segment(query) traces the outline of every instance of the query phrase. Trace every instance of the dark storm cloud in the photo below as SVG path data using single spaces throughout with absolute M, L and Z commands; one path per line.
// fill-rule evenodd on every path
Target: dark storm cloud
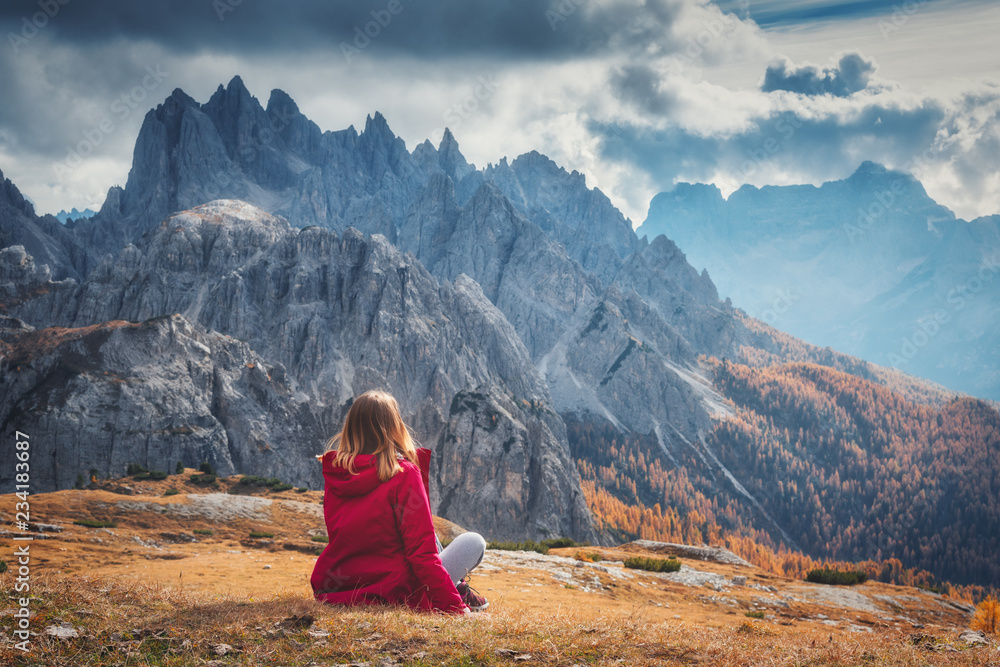
M 662 90 L 660 86 L 659 75 L 650 67 L 643 65 L 629 65 L 618 69 L 611 76 L 611 87 L 618 97 L 636 106 L 646 113 L 656 116 L 663 116 L 676 106 L 676 96 Z
M 56 8 L 42 29 L 59 41 L 83 44 L 101 43 L 124 37 L 131 41 L 148 41 L 176 51 L 211 51 L 235 53 L 340 51 L 344 45 L 366 48 L 368 39 L 377 44 L 379 54 L 402 53 L 430 58 L 469 54 L 501 54 L 517 58 L 560 58 L 634 46 L 672 49 L 671 26 L 682 4 L 681 0 L 649 0 L 641 6 L 594 0 L 503 0 L 363 0 L 282 2 L 278 0 L 175 0 L 168 3 L 119 0 L 72 0 L 61 6 L 58 0 L 40 0 Z M 39 0 L 19 1 L 0 4 L 0 21 L 9 40 L 40 10 Z
M 736 183 L 760 181 L 761 175 L 782 171 L 809 175 L 812 180 L 843 178 L 859 166 L 858 147 L 864 146 L 866 158 L 889 164 L 904 165 L 931 146 L 945 116 L 945 112 L 937 103 L 928 102 L 912 110 L 873 104 L 851 118 L 833 114 L 818 118 L 806 118 L 790 112 L 777 112 L 766 118 L 758 119 L 737 135 L 718 136 L 697 134 L 677 128 L 651 129 L 625 125 L 594 123 L 590 129 L 602 137 L 602 158 L 627 163 L 639 168 L 664 189 L 678 180 L 709 181 L 718 173 L 726 174 Z
M 173 68 L 164 68 L 156 54 L 143 48 L 118 50 L 111 45 L 90 49 L 86 60 L 73 53 L 46 51 L 44 60 L 32 59 L 28 67 L 22 59 L 5 56 L 0 59 L 0 79 L 6 94 L 0 95 L 0 128 L 8 139 L 0 138 L 0 147 L 5 144 L 11 152 L 36 151 L 56 157 L 66 152 L 66 146 L 78 143 L 86 132 L 93 133 L 103 122 L 105 128 L 109 119 L 115 129 L 128 122 L 134 125 L 150 106 L 168 96 L 172 88 Z M 132 142 L 134 133 L 101 132 L 102 153 L 111 142 Z
M 809 95 L 829 94 L 840 97 L 846 97 L 867 87 L 876 68 L 875 62 L 857 53 L 843 55 L 836 67 L 822 69 L 811 65 L 796 66 L 786 59 L 774 62 L 767 67 L 761 90 L 767 92 L 782 90 Z

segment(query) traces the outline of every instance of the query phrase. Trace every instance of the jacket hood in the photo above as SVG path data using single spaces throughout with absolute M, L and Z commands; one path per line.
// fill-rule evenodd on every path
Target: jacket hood
M 352 474 L 345 468 L 335 463 L 336 451 L 325 453 L 322 458 L 323 472 L 328 489 L 333 493 L 339 496 L 358 496 L 367 494 L 381 482 L 378 476 L 377 457 L 373 455 L 366 455 L 360 454 L 355 457 L 354 467 L 357 474 Z
M 367 494 L 381 482 L 378 476 L 377 457 L 373 455 L 366 455 L 360 454 L 355 457 L 354 467 L 357 474 L 352 475 L 347 469 L 335 463 L 336 451 L 329 451 L 322 455 L 320 459 L 327 486 L 333 493 L 339 496 L 349 497 Z M 431 451 L 425 448 L 417 448 L 416 452 L 422 480 L 425 491 L 429 498 L 429 470 L 431 455 Z

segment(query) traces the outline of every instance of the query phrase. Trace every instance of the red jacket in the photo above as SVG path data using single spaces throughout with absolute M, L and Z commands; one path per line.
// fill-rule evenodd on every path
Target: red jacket
M 428 474 L 431 451 L 418 449 L 419 467 L 401 459 L 402 470 L 385 482 L 379 481 L 375 456 L 359 454 L 355 459 L 356 476 L 334 463 L 336 452 L 327 452 L 321 459 L 325 478 L 324 511 L 329 543 L 317 560 L 310 580 L 316 600 L 336 604 L 405 604 L 418 609 L 462 613 L 466 608 L 438 555 L 428 496 Z

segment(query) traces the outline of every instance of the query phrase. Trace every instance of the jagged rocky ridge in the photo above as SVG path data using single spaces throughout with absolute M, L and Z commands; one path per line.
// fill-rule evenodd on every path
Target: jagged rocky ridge
M 369 118 L 363 131 L 320 132 L 282 91 L 274 91 L 263 108 L 236 77 L 202 106 L 179 90 L 146 117 L 136 147 L 134 163 L 125 190 L 112 189 L 100 215 L 75 227 L 78 233 L 98 245 L 112 228 L 122 230 L 113 237 L 136 240 L 169 213 L 219 197 L 239 197 L 304 226 L 316 225 L 342 232 L 349 227 L 384 236 L 403 250 L 411 251 L 434 274 L 452 281 L 463 273 L 473 278 L 518 332 L 533 361 L 545 370 L 558 410 L 580 409 L 625 417 L 624 427 L 651 431 L 657 421 L 671 421 L 690 439 L 707 424 L 707 411 L 698 408 L 697 393 L 674 368 L 695 366 L 697 353 L 728 354 L 741 332 L 730 306 L 720 302 L 708 275 L 695 273 L 675 246 L 664 238 L 648 245 L 635 237 L 630 224 L 602 193 L 587 188 L 580 174 L 566 172 L 537 152 L 479 171 L 467 163 L 449 131 L 437 149 L 426 141 L 410 153 L 379 113 Z M 584 356 L 563 351 L 584 345 L 581 337 L 600 306 L 618 315 L 611 333 Z M 633 399 L 635 390 L 653 399 L 650 411 L 639 410 Z M 596 378 L 578 391 L 576 376 Z M 629 388 L 615 385 L 629 376 Z

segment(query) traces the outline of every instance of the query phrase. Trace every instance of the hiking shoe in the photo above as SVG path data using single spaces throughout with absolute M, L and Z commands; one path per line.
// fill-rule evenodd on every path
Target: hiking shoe
M 456 586 L 458 593 L 462 598 L 463 602 L 471 611 L 476 612 L 487 610 L 489 603 L 486 598 L 481 595 L 471 587 L 467 578 L 459 582 Z

